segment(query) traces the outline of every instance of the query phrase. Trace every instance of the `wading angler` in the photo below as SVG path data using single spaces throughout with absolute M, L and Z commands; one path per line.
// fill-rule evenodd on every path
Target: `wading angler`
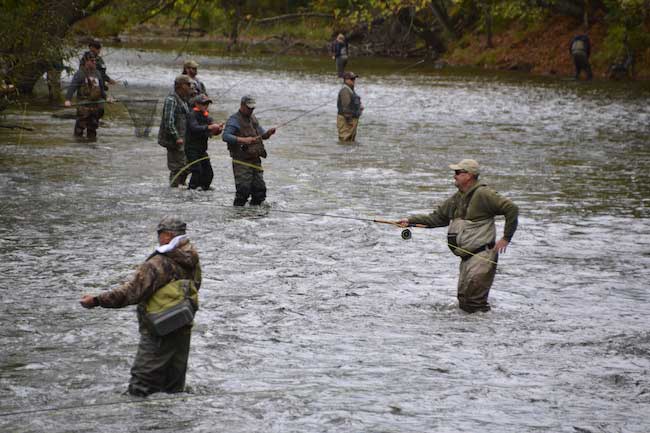
M 157 392 L 175 393 L 184 391 L 192 327 L 194 314 L 198 308 L 198 291 L 201 285 L 201 271 L 198 254 L 186 234 L 186 224 L 177 217 L 164 217 L 157 226 L 159 245 L 156 249 L 137 269 L 134 275 L 126 282 L 113 290 L 96 295 L 84 295 L 80 301 L 82 306 L 89 309 L 94 307 L 115 308 L 137 305 L 140 339 L 136 356 L 132 368 L 128 392 L 133 395 L 144 396 Z

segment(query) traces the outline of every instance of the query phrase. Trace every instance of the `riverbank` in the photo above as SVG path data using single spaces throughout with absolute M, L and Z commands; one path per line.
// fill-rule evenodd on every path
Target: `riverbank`
M 486 35 L 476 32 L 463 34 L 459 40 L 450 44 L 447 52 L 440 56 L 439 63 L 452 66 L 475 67 L 490 70 L 510 70 L 545 76 L 572 76 L 574 71 L 573 63 L 568 51 L 568 45 L 573 36 L 581 32 L 582 24 L 571 18 L 560 16 L 552 16 L 534 25 L 516 24 L 494 34 L 492 38 L 492 47 L 488 47 Z M 166 26 L 147 24 L 119 36 L 120 43 L 149 49 L 167 46 L 186 46 L 193 50 L 213 54 L 221 53 L 291 55 L 328 55 L 330 42 L 324 36 L 330 31 L 322 30 L 319 35 L 297 32 L 289 33 L 279 30 L 265 33 L 241 34 L 237 48 L 228 50 L 229 39 L 222 35 L 215 35 L 199 30 L 186 32 Z M 592 43 L 591 61 L 595 79 L 609 79 L 608 71 L 617 56 L 608 45 L 607 36 L 608 30 L 604 22 L 596 20 L 588 30 Z M 642 53 L 638 53 L 629 77 L 638 80 L 650 80 L 650 47 Z M 351 55 L 361 57 L 362 52 L 368 53 L 363 41 L 351 41 Z M 417 52 L 419 58 L 423 53 Z
M 521 23 L 493 36 L 493 47 L 488 49 L 486 35 L 473 33 L 464 35 L 459 41 L 451 45 L 449 52 L 442 56 L 449 65 L 472 66 L 491 69 L 523 71 L 538 75 L 572 76 L 575 71 L 569 51 L 569 42 L 577 34 L 582 33 L 582 24 L 571 18 L 559 16 L 553 16 L 531 28 Z M 591 64 L 595 79 L 607 79 L 612 56 L 606 47 L 607 26 L 601 21 L 593 23 L 588 32 L 592 46 Z M 644 53 L 639 53 L 633 69 L 633 79 L 650 79 L 650 47 Z

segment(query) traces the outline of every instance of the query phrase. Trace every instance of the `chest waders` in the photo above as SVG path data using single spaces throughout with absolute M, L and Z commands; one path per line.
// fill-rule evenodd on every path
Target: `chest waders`
M 262 138 L 258 138 L 254 143 L 246 145 L 237 146 L 231 150 L 231 157 L 234 159 L 260 164 L 261 162 L 261 158 L 266 158 L 267 155 Z M 239 137 L 255 137 L 259 136 L 258 129 L 259 125 L 256 118 L 252 115 L 247 118 L 239 112 L 237 114 L 239 126 Z
M 494 218 L 489 218 L 478 221 L 469 220 L 465 218 L 470 205 L 476 191 L 483 186 L 479 186 L 471 192 L 471 195 L 457 208 L 449 225 L 447 240 L 448 245 L 453 254 L 464 259 L 470 258 L 479 253 L 494 246 L 496 237 L 496 230 Z

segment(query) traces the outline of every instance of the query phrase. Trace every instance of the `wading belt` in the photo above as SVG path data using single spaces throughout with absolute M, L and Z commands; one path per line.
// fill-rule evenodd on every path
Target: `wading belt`
M 494 248 L 495 244 L 495 242 L 491 242 L 487 244 L 486 244 L 471 252 L 470 252 L 468 256 L 462 257 L 461 258 L 462 262 L 468 260 L 481 252 L 485 251 L 485 250 Z

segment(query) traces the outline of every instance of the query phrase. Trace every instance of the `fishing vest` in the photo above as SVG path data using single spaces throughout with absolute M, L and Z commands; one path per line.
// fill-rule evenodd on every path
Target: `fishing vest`
M 233 159 L 257 163 L 261 163 L 261 158 L 266 158 L 267 154 L 264 145 L 263 140 L 260 138 L 253 144 L 230 147 L 230 154 Z M 235 115 L 239 125 L 239 137 L 255 137 L 259 136 L 259 123 L 253 114 L 248 118 L 238 111 Z
M 453 254 L 462 258 L 467 258 L 493 245 L 496 239 L 496 231 L 495 220 L 493 217 L 478 221 L 474 221 L 465 219 L 471 202 L 478 189 L 483 188 L 483 184 L 474 189 L 468 197 L 462 197 L 455 209 L 454 214 L 449 225 L 447 239 L 448 245 Z
M 139 304 L 137 309 L 140 321 L 153 335 L 164 336 L 185 326 L 192 325 L 195 314 L 199 308 L 198 291 L 195 281 L 200 278 L 200 265 L 196 266 L 193 279 L 179 279 L 173 280 L 157 290 L 149 299 Z
M 87 101 L 98 101 L 102 99 L 102 94 L 101 83 L 98 70 L 91 74 L 83 68 L 84 79 L 77 92 L 79 99 Z
M 584 40 L 578 39 L 573 42 L 571 48 L 571 53 L 574 55 L 586 55 L 586 45 Z
M 352 118 L 359 118 L 361 115 L 361 98 L 356 93 L 353 89 L 344 84 L 343 89 L 347 89 L 351 94 L 351 101 L 349 107 L 343 107 L 340 95 L 337 101 L 337 107 L 339 115 L 343 115 L 347 112 L 352 112 Z
M 176 102 L 176 106 L 174 112 L 174 124 L 180 138 L 185 139 L 187 120 L 187 115 L 191 112 L 186 102 L 174 91 L 169 96 L 168 94 L 167 99 L 174 99 Z M 165 116 L 163 115 L 160 126 L 158 136 L 158 142 L 160 146 L 174 149 L 176 150 L 181 150 L 184 148 L 177 149 L 176 140 L 167 130 Z

